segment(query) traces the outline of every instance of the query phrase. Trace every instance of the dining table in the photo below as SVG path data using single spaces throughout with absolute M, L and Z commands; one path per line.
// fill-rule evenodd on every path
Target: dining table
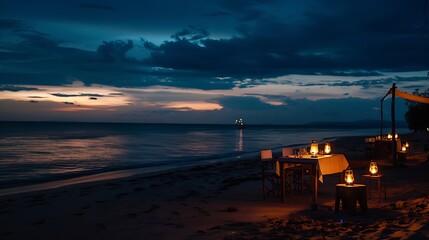
M 392 145 L 393 141 L 392 139 L 382 138 L 384 139 L 379 139 L 375 140 L 375 157 L 379 159 L 391 159 L 392 155 L 395 151 L 392 151 Z M 396 151 L 401 151 L 401 142 L 400 138 L 396 138 Z
M 319 181 L 323 183 L 323 176 L 332 174 L 341 173 L 349 167 L 349 164 L 344 154 L 331 154 L 329 155 L 316 155 L 315 157 L 310 155 L 305 155 L 297 156 L 293 155 L 281 157 L 277 158 L 277 162 L 276 173 L 280 176 L 281 182 L 281 199 L 284 203 L 286 198 L 285 182 L 285 178 L 284 169 L 292 164 L 308 164 L 312 169 L 311 173 L 312 173 L 311 179 L 312 181 L 312 201 L 311 208 L 315 211 L 318 207 L 318 183 Z

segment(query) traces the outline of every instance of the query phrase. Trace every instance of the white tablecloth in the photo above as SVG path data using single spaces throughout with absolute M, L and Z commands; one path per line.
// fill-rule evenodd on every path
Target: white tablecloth
M 321 155 L 317 158 L 313 158 L 309 155 L 305 155 L 300 158 L 290 157 L 284 159 L 289 162 L 284 164 L 288 166 L 292 166 L 294 162 L 299 163 L 305 164 L 306 161 L 317 161 L 317 163 L 319 174 L 319 181 L 323 182 L 323 175 L 327 175 L 336 173 L 340 173 L 344 170 L 348 168 L 349 164 L 347 160 L 343 154 L 334 154 L 330 155 Z M 280 175 L 279 163 L 277 161 L 276 168 L 276 174 Z

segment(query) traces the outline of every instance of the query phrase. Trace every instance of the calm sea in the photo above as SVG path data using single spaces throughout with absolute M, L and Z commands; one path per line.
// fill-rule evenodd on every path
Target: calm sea
M 228 161 L 245 157 L 258 156 L 259 149 L 270 148 L 276 150 L 283 146 L 307 144 L 314 139 L 321 141 L 325 138 L 330 138 L 343 136 L 374 135 L 378 134 L 379 129 L 332 129 L 279 126 L 248 126 L 241 130 L 232 125 L 191 125 L 157 124 L 103 123 L 58 123 L 36 122 L 0 122 L 0 189 L 36 183 L 87 175 L 116 170 L 141 168 L 157 166 L 166 167 L 187 165 L 191 163 L 196 165 L 217 161 Z

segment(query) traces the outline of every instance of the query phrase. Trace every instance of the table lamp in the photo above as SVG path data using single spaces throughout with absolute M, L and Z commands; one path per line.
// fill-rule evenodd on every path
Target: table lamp
M 310 148 L 311 157 L 317 157 L 316 155 L 319 151 L 317 142 L 316 140 L 312 140 L 312 142 Z
M 353 172 L 352 170 L 345 170 L 345 179 L 346 185 L 353 185 L 354 181 L 354 177 Z
M 326 142 L 325 144 L 324 151 L 325 154 L 330 154 L 331 152 L 331 148 L 330 143 Z
M 369 171 L 371 174 L 372 175 L 376 175 L 378 171 L 378 167 L 376 162 L 375 161 L 371 161 L 370 164 Z

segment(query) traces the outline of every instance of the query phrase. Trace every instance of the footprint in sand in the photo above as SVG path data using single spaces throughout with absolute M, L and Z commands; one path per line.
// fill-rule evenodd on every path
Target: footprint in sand
M 160 208 L 158 205 L 154 204 L 152 204 L 150 208 L 147 210 L 142 212 L 146 213 L 150 213 L 154 211 L 155 210 Z
M 27 208 L 30 207 L 42 205 L 45 205 L 46 203 L 44 197 L 38 196 L 39 197 L 35 197 L 29 201 L 28 200 L 29 205 L 26 206 Z
M 228 207 L 226 210 L 226 212 L 236 212 L 239 210 L 237 208 L 233 207 Z
M 92 192 L 82 192 L 78 195 L 81 196 L 87 196 L 92 194 Z
M 178 215 L 179 215 L 181 214 L 177 211 L 172 211 L 171 214 Z
M 126 215 L 126 217 L 131 218 L 135 218 L 139 215 L 135 213 L 130 213 Z
M 121 198 L 125 197 L 129 195 L 128 193 L 120 193 L 116 195 L 115 198 Z
M 81 210 L 85 210 L 90 208 L 91 206 L 91 204 L 84 206 L 80 208 Z
M 9 236 L 13 234 L 14 233 L 9 231 L 7 232 L 2 232 L 0 233 L 0 237 L 3 236 Z
M 107 228 L 107 226 L 105 224 L 99 223 L 97 224 L 96 225 L 97 230 L 106 230 Z
M 112 183 L 108 183 L 104 185 L 106 186 L 108 190 L 112 190 L 120 188 L 121 186 L 120 184 Z
M 194 209 L 198 210 L 200 214 L 206 216 L 210 216 L 210 213 L 206 211 L 199 207 L 194 207 Z
M 138 187 L 136 188 L 134 188 L 135 193 L 136 192 L 139 192 L 144 191 L 144 188 Z
M 32 225 L 38 225 L 43 224 L 47 221 L 43 219 L 39 219 L 41 220 L 36 220 L 32 222 Z

